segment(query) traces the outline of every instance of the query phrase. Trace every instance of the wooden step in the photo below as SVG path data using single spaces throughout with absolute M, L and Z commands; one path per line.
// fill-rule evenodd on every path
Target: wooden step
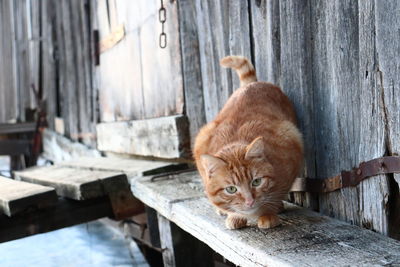
M 129 176 L 138 176 L 149 175 L 181 169 L 186 167 L 186 164 L 180 163 L 171 162 L 163 161 L 157 161 L 134 159 L 113 158 L 107 157 L 82 157 L 70 161 L 62 162 L 59 165 L 70 167 L 82 168 L 94 170 L 101 170 L 122 172 Z
M 132 190 L 135 196 L 149 206 L 157 210 L 160 214 L 176 224 L 181 228 L 206 244 L 227 259 L 235 264 L 242 266 L 370 266 L 396 266 L 400 265 L 400 242 L 376 233 L 317 213 L 285 202 L 285 211 L 280 216 L 283 225 L 272 229 L 261 230 L 254 226 L 238 230 L 227 230 L 224 223 L 225 217 L 217 215 L 214 209 L 205 197 L 198 173 L 192 172 L 173 176 L 169 176 L 152 181 L 150 177 L 132 179 Z M 176 257 L 183 257 L 179 253 Z M 190 258 L 192 255 L 183 255 Z
M 18 181 L 0 176 L 0 213 L 4 213 L 8 216 L 13 216 L 18 213 L 25 211 L 29 209 L 39 209 L 49 207 L 55 205 L 57 201 L 57 196 L 54 188 L 37 185 L 24 182 Z
M 83 169 L 72 168 L 63 166 L 48 166 L 44 167 L 36 167 L 27 169 L 23 171 L 15 172 L 15 175 L 17 179 L 28 182 L 52 187 L 56 189 L 58 195 L 76 200 L 83 200 L 95 198 L 107 195 L 112 192 L 117 192 L 121 190 L 126 190 L 129 186 L 126 175 L 120 172 L 102 171 Z

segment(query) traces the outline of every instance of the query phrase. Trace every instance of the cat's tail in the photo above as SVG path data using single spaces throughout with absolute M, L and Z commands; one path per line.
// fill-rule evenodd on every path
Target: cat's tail
M 239 77 L 240 81 L 240 85 L 241 87 L 253 82 L 257 81 L 256 73 L 254 67 L 250 61 L 245 57 L 241 56 L 228 56 L 221 59 L 220 63 L 223 67 L 235 69 Z

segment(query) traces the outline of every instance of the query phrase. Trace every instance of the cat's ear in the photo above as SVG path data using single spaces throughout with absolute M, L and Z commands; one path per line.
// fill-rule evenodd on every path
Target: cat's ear
M 247 160 L 256 159 L 260 159 L 265 158 L 264 150 L 264 146 L 263 137 L 260 137 L 262 136 L 256 138 L 247 146 L 246 150 L 245 159 Z
M 205 154 L 204 154 L 200 156 L 201 162 L 208 176 L 217 169 L 226 165 L 225 161 L 224 161 L 221 159 L 211 155 Z

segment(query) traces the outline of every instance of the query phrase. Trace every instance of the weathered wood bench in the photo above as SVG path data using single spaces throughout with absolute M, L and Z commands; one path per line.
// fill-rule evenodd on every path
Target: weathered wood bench
M 177 168 L 164 163 L 157 166 L 148 167 L 149 162 L 139 162 L 144 168 L 135 167 L 131 160 L 101 159 L 81 159 L 45 169 L 57 172 L 65 168 L 71 168 L 79 172 L 96 172 L 117 173 L 116 176 L 123 174 L 128 178 L 133 194 L 145 204 L 157 211 L 158 226 L 156 236 L 166 266 L 211 266 L 213 250 L 233 263 L 242 266 L 400 266 L 400 242 L 376 233 L 319 214 L 296 206 L 285 202 L 286 211 L 279 215 L 283 225 L 272 229 L 263 230 L 253 227 L 237 230 L 227 230 L 224 225 L 224 217 L 217 215 L 205 197 L 198 173 L 193 171 L 176 174 L 148 176 L 142 174 L 151 174 L 158 170 L 166 170 Z M 43 209 L 42 214 L 35 213 L 34 222 L 29 229 L 24 229 L 24 236 L 37 232 L 52 230 L 50 224 L 72 224 L 71 217 L 86 215 L 85 220 L 93 219 L 112 215 L 112 205 L 106 201 L 100 202 L 98 197 L 94 203 L 93 199 L 72 202 L 67 204 L 60 201 L 55 210 Z M 38 183 L 55 187 L 55 191 L 60 194 L 70 193 L 69 197 L 81 199 L 85 194 L 77 194 L 73 189 L 63 190 L 57 189 L 53 179 L 47 179 L 43 170 L 29 170 L 26 174 L 18 173 L 22 180 L 32 181 L 32 173 L 40 172 L 41 179 Z M 19 225 L 27 225 L 21 217 L 11 217 L 8 223 L 4 215 L 0 219 L 0 236 L 4 240 L 4 234 L 11 229 L 20 237 L 22 229 Z M 107 179 L 97 174 L 97 180 L 101 183 Z M 97 213 L 88 219 L 88 210 Z M 66 212 L 71 212 L 70 216 L 66 216 Z M 46 226 L 40 230 L 39 225 Z M 103 200 L 109 198 L 102 196 Z
M 96 159 L 97 166 L 105 166 L 102 171 L 100 167 L 94 169 L 89 166 L 94 163 L 92 158 L 82 158 L 76 161 L 67 162 L 62 165 L 29 168 L 23 171 L 14 172 L 16 180 L 0 177 L 0 242 L 3 242 L 31 235 L 50 231 L 90 221 L 104 217 L 111 217 L 117 219 L 125 218 L 143 211 L 143 204 L 133 197 L 126 174 L 137 176 L 141 176 L 148 173 L 156 173 L 161 170 L 166 170 L 178 164 L 162 162 L 135 160 L 117 160 L 101 158 Z M 90 167 L 81 168 L 80 164 Z
M 90 168 L 96 170 L 117 170 L 127 174 L 130 181 L 133 194 L 147 205 L 155 209 L 158 213 L 158 228 L 160 239 L 160 246 L 163 253 L 164 262 L 166 266 L 209 266 L 212 257 L 210 248 L 235 264 L 242 266 L 369 266 L 400 266 L 400 242 L 371 231 L 321 215 L 317 213 L 285 202 L 286 210 L 280 216 L 283 225 L 273 229 L 261 230 L 256 227 L 250 227 L 239 230 L 227 230 L 224 225 L 224 217 L 217 215 L 205 197 L 200 178 L 197 172 L 184 172 L 180 174 L 149 176 L 139 176 L 132 173 L 125 166 L 111 167 L 94 160 L 89 166 L 84 160 L 73 164 L 82 168 Z M 201 241 L 196 243 L 192 239 Z

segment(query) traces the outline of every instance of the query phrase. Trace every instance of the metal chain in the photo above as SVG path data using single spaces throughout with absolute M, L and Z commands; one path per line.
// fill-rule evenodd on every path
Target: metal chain
M 167 36 L 165 32 L 164 31 L 164 24 L 166 21 L 166 10 L 163 4 L 163 0 L 159 0 L 161 1 L 161 6 L 159 10 L 159 22 L 160 22 L 162 27 L 161 28 L 161 33 L 159 37 L 159 45 L 162 49 L 166 48 L 167 44 Z

